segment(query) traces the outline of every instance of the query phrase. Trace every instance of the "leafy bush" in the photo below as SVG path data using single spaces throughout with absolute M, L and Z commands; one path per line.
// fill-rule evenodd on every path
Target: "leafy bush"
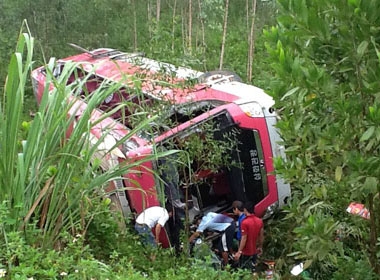
M 370 280 L 375 279 L 379 279 L 379 276 L 374 273 L 368 260 L 363 259 L 363 256 L 357 253 L 353 256 L 349 256 L 342 258 L 338 260 L 337 269 L 334 273 L 332 273 L 331 279 L 338 280 L 353 279 Z
M 380 167 L 379 159 L 379 101 L 378 97 L 379 81 L 379 44 L 377 39 L 380 35 L 378 27 L 380 5 L 378 1 L 315 1 L 279 0 L 279 14 L 277 26 L 265 31 L 266 46 L 270 56 L 267 62 L 271 64 L 274 75 L 270 82 L 270 89 L 276 101 L 276 106 L 282 114 L 278 126 L 286 148 L 287 162 L 276 162 L 276 169 L 292 186 L 292 196 L 285 220 L 289 223 L 280 231 L 291 232 L 287 237 L 290 245 L 283 247 L 285 251 L 280 255 L 288 257 L 287 262 L 304 261 L 315 279 L 331 279 L 332 275 L 348 275 L 349 271 L 360 279 L 361 268 L 353 268 L 344 273 L 343 264 L 354 260 L 368 268 L 368 263 L 376 273 L 380 273 L 377 238 L 379 230 L 378 211 L 380 205 L 378 180 Z M 365 221 L 346 213 L 345 208 L 353 201 L 364 203 L 371 212 L 371 219 Z M 353 250 L 359 253 L 353 257 Z

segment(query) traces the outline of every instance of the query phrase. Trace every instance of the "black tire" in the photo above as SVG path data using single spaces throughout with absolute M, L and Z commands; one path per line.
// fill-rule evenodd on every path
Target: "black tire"
M 213 71 L 210 71 L 203 74 L 198 78 L 200 83 L 209 83 L 222 77 L 223 76 L 233 76 L 228 80 L 233 81 L 242 82 L 242 79 L 235 73 L 231 71 L 225 70 L 217 70 Z

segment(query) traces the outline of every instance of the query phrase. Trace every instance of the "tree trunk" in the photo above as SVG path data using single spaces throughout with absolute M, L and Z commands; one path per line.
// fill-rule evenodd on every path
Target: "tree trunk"
M 158 26 L 160 19 L 160 12 L 161 7 L 160 3 L 162 2 L 159 0 L 158 0 L 156 2 L 156 23 Z
M 226 37 L 227 31 L 228 13 L 229 0 L 226 0 L 225 5 L 225 9 L 224 22 L 223 31 L 222 44 L 221 49 L 220 62 L 219 69 L 222 70 L 223 66 L 223 62 L 225 46 Z
M 172 19 L 172 44 L 171 48 L 173 53 L 174 53 L 175 43 L 175 35 L 176 19 L 176 14 L 177 0 L 174 0 L 173 12 Z
M 378 235 L 380 230 L 380 221 L 379 214 L 378 212 L 375 212 L 375 216 L 373 217 L 375 225 L 375 229 L 376 231 L 374 233 L 376 239 Z M 374 204 L 374 209 L 378 209 L 376 210 L 380 209 L 380 194 L 379 189 L 376 195 L 374 195 L 374 201 L 373 206 Z M 380 265 L 378 257 L 376 260 L 376 266 L 375 270 L 378 275 L 380 275 Z M 377 201 L 377 203 L 374 202 Z M 375 249 L 376 251 L 376 246 Z
M 150 0 L 148 0 L 147 3 L 147 13 L 148 23 L 148 27 L 149 39 L 152 39 L 152 30 L 151 26 L 152 24 L 151 7 Z
M 137 22 L 136 5 L 135 0 L 132 0 L 133 17 L 133 22 L 134 38 L 134 50 L 136 51 L 138 46 L 137 43 Z
M 198 7 L 199 9 L 198 14 L 201 16 L 199 16 L 201 28 L 201 42 L 202 54 L 204 57 L 205 53 L 205 49 L 206 45 L 205 38 L 205 32 L 204 19 L 202 13 L 202 9 L 201 0 L 198 0 Z M 203 60 L 204 66 L 206 69 L 206 64 L 205 66 L 206 61 L 205 56 Z
M 186 25 L 185 14 L 185 10 L 184 6 L 181 10 L 181 20 L 182 18 L 181 25 L 182 43 L 182 48 L 185 53 L 187 49 L 187 34 Z
M 246 26 L 247 38 L 248 48 L 247 57 L 246 74 L 247 80 L 248 82 L 249 70 L 249 53 L 250 31 L 249 33 L 250 27 L 250 3 L 249 5 L 250 0 L 246 0 Z
M 246 0 L 246 27 L 248 38 L 248 43 L 249 41 L 249 31 L 248 33 L 249 27 L 249 23 L 250 19 L 249 14 L 250 16 L 249 7 L 249 0 Z
M 190 55 L 192 52 L 192 0 L 189 0 L 189 7 L 188 5 L 189 10 L 189 14 L 188 21 L 189 19 L 188 26 L 188 48 Z
M 369 202 L 370 222 L 370 235 L 369 254 L 370 258 L 369 259 L 372 267 L 377 274 L 380 274 L 380 268 L 376 254 L 377 254 L 376 244 L 377 242 L 377 233 L 376 220 L 377 214 L 375 210 L 374 203 L 374 195 L 372 194 L 370 195 L 369 196 Z
M 252 2 L 251 22 L 251 24 L 249 36 L 249 45 L 248 56 L 247 75 L 247 81 L 251 81 L 252 77 L 252 70 L 254 54 L 254 44 L 255 46 L 254 33 L 255 22 L 256 10 L 257 2 L 258 1 L 254 0 Z

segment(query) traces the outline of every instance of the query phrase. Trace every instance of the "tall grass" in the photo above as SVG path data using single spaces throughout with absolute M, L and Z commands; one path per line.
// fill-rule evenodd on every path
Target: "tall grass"
M 70 117 L 68 112 L 76 109 L 70 98 L 82 89 L 83 84 L 79 83 L 72 86 L 66 86 L 67 80 L 78 65 L 67 63 L 58 79 L 52 74 L 55 62 L 52 58 L 46 66 L 46 88 L 37 113 L 27 129 L 26 139 L 21 139 L 20 129 L 22 112 L 24 104 L 24 91 L 33 63 L 33 39 L 29 33 L 21 33 L 15 52 L 10 61 L 4 101 L 1 107 L 0 126 L 0 201 L 4 201 L 10 215 L 6 222 L 1 221 L 3 234 L 10 231 L 25 230 L 31 227 L 41 230 L 40 246 L 49 247 L 59 244 L 59 233 L 68 231 L 73 234 L 84 230 L 94 214 L 91 209 L 93 200 L 101 199 L 104 194 L 104 188 L 110 180 L 120 178 L 144 161 L 155 159 L 158 155 L 154 154 L 138 161 L 128 161 L 109 170 L 100 171 L 100 160 L 94 160 L 94 155 L 101 146 L 107 134 L 107 127 L 103 136 L 95 144 L 90 141 L 90 129 L 112 113 L 105 114 L 98 120 L 91 119 L 91 113 L 103 99 L 118 89 L 122 85 L 105 83 L 87 100 L 88 105 L 80 118 Z M 127 135 L 116 143 L 108 152 L 140 130 L 148 126 L 152 119 L 146 119 Z M 71 135 L 67 138 L 66 132 L 75 123 Z M 49 92 L 49 84 L 53 85 L 53 90 Z M 90 77 L 91 72 L 83 81 Z
M 33 40 L 27 32 L 20 35 L 15 52 L 12 56 L 9 64 L 4 93 L 3 104 L 1 104 L 0 121 L 0 200 L 5 201 L 9 209 L 10 216 L 8 220 L 8 226 L 15 227 L 19 226 L 24 200 L 24 189 L 27 176 L 25 169 L 23 154 L 19 152 L 19 128 L 21 119 L 24 100 L 24 90 L 32 64 L 33 46 Z

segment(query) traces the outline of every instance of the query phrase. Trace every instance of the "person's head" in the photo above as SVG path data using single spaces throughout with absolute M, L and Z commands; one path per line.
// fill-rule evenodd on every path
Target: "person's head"
M 244 210 L 244 212 L 247 216 L 248 215 L 254 214 L 254 209 L 255 205 L 252 201 L 248 201 L 246 202 L 245 202 L 243 206 Z
M 200 222 L 201 222 L 204 215 L 202 213 L 197 215 L 196 215 L 193 220 L 193 225 L 198 226 L 199 226 Z
M 172 217 L 173 215 L 173 206 L 170 202 L 166 202 L 165 207 L 169 215 L 169 217 Z
M 238 216 L 244 211 L 243 202 L 238 200 L 234 200 L 232 204 L 232 208 L 233 214 Z

